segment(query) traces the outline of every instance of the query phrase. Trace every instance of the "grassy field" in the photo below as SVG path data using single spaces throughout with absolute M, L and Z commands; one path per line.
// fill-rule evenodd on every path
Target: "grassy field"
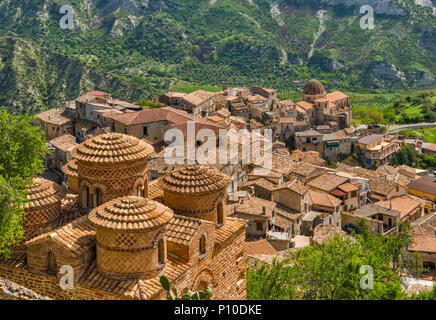
M 191 83 L 183 81 L 178 81 L 178 82 L 170 87 L 170 91 L 186 93 L 191 93 L 198 90 L 202 90 L 212 92 L 218 92 L 222 90 L 223 89 L 219 86 L 215 85 L 203 85 Z
M 426 141 L 427 142 L 431 143 L 435 143 L 436 141 L 436 128 L 427 128 L 429 129 L 409 130 L 401 131 L 399 134 L 405 135 L 406 137 L 411 138 L 419 138 Z

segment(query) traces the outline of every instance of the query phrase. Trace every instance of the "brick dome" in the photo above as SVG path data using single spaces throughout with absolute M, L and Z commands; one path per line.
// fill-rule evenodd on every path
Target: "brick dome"
M 62 171 L 65 175 L 70 176 L 78 176 L 77 162 L 75 159 L 67 161 L 67 164 L 62 167 Z
M 79 161 L 99 163 L 115 163 L 133 161 L 144 158 L 146 158 L 154 152 L 154 148 L 145 142 L 134 137 L 118 133 L 109 133 L 107 134 L 103 134 L 92 138 L 82 143 L 71 152 L 72 156 Z
M 175 193 L 201 194 L 212 193 L 223 189 L 231 182 L 230 178 L 215 169 L 196 165 L 192 165 L 179 168 L 171 172 L 162 179 L 162 189 Z
M 313 79 L 306 83 L 306 84 L 303 90 L 303 94 L 308 95 L 321 95 L 325 94 L 325 90 L 321 82 L 317 80 Z
M 155 201 L 135 196 L 128 196 L 122 198 L 118 198 L 102 205 L 89 213 L 88 218 L 95 227 L 96 233 L 97 255 L 97 264 L 98 272 L 105 277 L 117 280 L 128 280 L 149 278 L 157 276 L 166 266 L 166 245 L 165 236 L 168 223 L 173 216 L 173 211 L 167 207 Z
M 132 136 L 117 133 L 101 134 L 82 143 L 73 150 L 72 155 L 77 160 L 78 180 L 78 191 L 81 207 L 86 210 L 95 208 L 104 203 L 125 196 L 129 196 L 140 195 L 144 197 L 148 197 L 148 157 L 154 152 L 154 148 L 147 143 Z
M 134 196 L 129 196 L 127 197 L 119 198 L 111 201 L 93 210 L 89 215 L 90 221 L 94 224 L 105 228 L 119 230 L 143 230 L 152 229 L 166 223 L 172 218 L 173 214 L 172 210 L 165 206 L 155 201 L 146 198 Z
M 29 202 L 24 205 L 24 210 L 36 210 L 45 207 L 60 203 L 61 199 L 65 196 L 65 193 L 61 186 L 51 181 L 47 180 L 43 178 L 34 178 L 33 181 L 33 185 L 31 186 L 27 195 Z

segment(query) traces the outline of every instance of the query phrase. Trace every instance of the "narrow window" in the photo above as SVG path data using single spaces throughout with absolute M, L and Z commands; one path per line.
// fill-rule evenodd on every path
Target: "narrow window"
M 162 238 L 158 243 L 158 263 L 161 264 L 165 264 L 165 246 L 164 241 Z
M 47 273 L 51 274 L 52 275 L 56 275 L 57 273 L 57 267 L 56 258 L 54 254 L 50 251 L 47 256 Z
M 217 221 L 218 225 L 220 225 L 224 223 L 224 215 L 223 204 L 221 203 L 218 204 L 217 213 Z
M 200 259 L 201 259 L 205 256 L 206 252 L 206 238 L 204 234 L 200 239 L 199 251 L 200 255 Z
M 148 135 L 148 127 L 143 127 L 143 135 L 146 136 Z
M 87 206 L 85 207 L 90 208 L 94 207 L 93 206 L 93 202 L 92 195 L 88 186 L 86 190 L 87 196 Z
M 103 195 L 101 190 L 98 187 L 96 190 L 97 202 L 97 206 L 99 206 L 103 203 L 102 198 L 103 200 Z

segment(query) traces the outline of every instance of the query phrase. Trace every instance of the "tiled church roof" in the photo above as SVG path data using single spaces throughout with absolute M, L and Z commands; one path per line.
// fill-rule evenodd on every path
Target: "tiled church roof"
M 74 158 L 73 160 L 69 160 L 67 164 L 62 167 L 62 172 L 67 175 L 70 176 L 78 176 L 77 162 Z
M 197 232 L 199 228 L 203 223 L 208 224 L 212 224 L 211 222 L 195 218 L 181 216 L 176 214 L 170 221 L 166 235 L 167 235 L 167 240 L 173 242 L 178 243 L 184 245 L 188 245 L 191 241 Z
M 172 218 L 173 214 L 172 210 L 160 203 L 145 198 L 133 196 L 129 196 L 127 197 L 119 198 L 111 201 L 93 210 L 89 215 L 90 221 L 95 225 L 111 229 L 122 230 L 146 230 L 167 223 Z
M 30 210 L 41 207 L 54 204 L 62 199 L 66 194 L 62 187 L 55 183 L 51 181 L 47 180 L 43 178 L 33 178 L 33 185 L 31 186 L 27 195 L 29 202 L 24 205 L 24 209 Z
M 178 193 L 183 193 L 198 194 L 215 192 L 215 191 L 223 189 L 231 182 L 230 178 L 215 169 L 196 165 L 190 165 L 174 170 L 162 178 L 162 188 L 171 192 Z
M 145 142 L 134 137 L 118 133 L 110 133 L 97 136 L 87 140 L 81 144 L 75 149 L 71 153 L 73 157 L 80 161 L 103 163 L 113 163 L 136 160 L 146 158 L 154 152 L 154 148 Z

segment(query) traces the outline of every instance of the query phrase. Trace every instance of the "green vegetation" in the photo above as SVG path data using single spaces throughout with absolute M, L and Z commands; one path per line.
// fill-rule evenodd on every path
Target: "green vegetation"
M 431 170 L 436 168 L 436 156 L 427 155 L 423 154 L 419 154 L 412 145 L 406 144 L 408 145 L 403 145 L 401 149 L 391 157 L 390 164 L 394 166 L 402 165 L 406 165 L 411 167 Z
M 435 143 L 436 141 L 436 128 L 425 128 L 427 129 L 408 130 L 400 131 L 398 134 L 403 135 L 407 138 L 418 138 L 430 143 Z
M 43 131 L 38 127 L 32 125 L 33 118 L 26 115 L 14 116 L 4 111 L 0 111 L 0 150 L 3 150 L 0 154 L 0 253 L 7 255 L 10 253 L 9 246 L 19 243 L 23 235 L 23 230 L 21 224 L 24 217 L 23 205 L 27 202 L 26 193 L 27 187 L 32 184 L 32 180 L 35 174 L 43 172 L 43 160 L 45 155 L 48 151 L 47 149 Z
M 194 292 L 187 288 L 184 289 L 180 296 L 175 288 L 171 289 L 170 283 L 168 279 L 164 276 L 161 276 L 160 279 L 161 286 L 167 291 L 167 300 L 210 300 L 212 296 L 213 292 L 212 292 L 211 288 L 207 288 L 206 292 L 201 291 Z
M 436 19 L 428 10 L 405 0 L 397 3 L 408 13 L 403 16 L 377 16 L 377 27 L 373 30 L 361 31 L 358 19 L 354 18 L 356 8 L 343 6 L 325 6 L 318 1 L 295 2 L 281 0 L 273 3 L 278 3 L 277 15 L 271 15 L 272 0 L 257 0 L 253 6 L 245 1 L 221 0 L 213 4 L 208 0 L 175 0 L 163 7 L 159 1 L 153 6 L 137 2 L 127 5 L 122 1 L 115 3 L 102 0 L 87 2 L 82 0 L 60 1 L 48 0 L 44 1 L 2 0 L 0 7 L 0 36 L 7 36 L 6 44 L 13 42 L 14 46 L 0 45 L 0 102 L 10 110 L 21 112 L 57 106 L 64 100 L 77 96 L 92 88 L 110 91 L 119 98 L 133 101 L 154 98 L 168 89 L 187 92 L 200 88 L 215 91 L 230 85 L 261 86 L 296 92 L 303 85 L 292 81 L 319 78 L 327 89 L 369 93 L 392 92 L 409 88 L 431 86 L 436 72 L 436 63 L 430 54 L 435 36 L 428 28 L 436 25 Z M 67 3 L 74 8 L 76 24 L 74 30 L 62 30 L 59 26 L 59 6 Z M 313 38 L 321 23 L 316 15 L 319 9 L 326 9 L 325 31 L 319 39 Z M 364 106 L 366 97 L 356 97 L 356 108 Z M 381 109 L 385 102 L 381 101 L 376 107 Z M 405 76 L 399 77 L 395 68 Z M 38 48 L 32 51 L 25 47 Z
M 247 273 L 247 298 L 251 300 L 255 299 L 276 300 L 302 299 L 317 300 L 326 299 L 346 300 L 399 299 L 436 299 L 436 286 L 432 292 L 417 294 L 409 296 L 402 289 L 401 275 L 404 268 L 417 275 L 423 271 L 417 262 L 418 256 L 405 253 L 403 247 L 412 244 L 411 227 L 401 223 L 399 227 L 399 232 L 387 237 L 372 234 L 365 223 L 363 221 L 359 228 L 359 234 L 353 233 L 351 237 L 341 237 L 337 235 L 332 239 L 322 245 L 316 244 L 288 254 L 290 255 L 282 260 L 275 260 L 272 266 L 266 264 L 250 266 Z M 368 276 L 369 265 L 373 271 L 373 285 L 371 289 Z M 362 288 L 361 283 L 370 287 Z

